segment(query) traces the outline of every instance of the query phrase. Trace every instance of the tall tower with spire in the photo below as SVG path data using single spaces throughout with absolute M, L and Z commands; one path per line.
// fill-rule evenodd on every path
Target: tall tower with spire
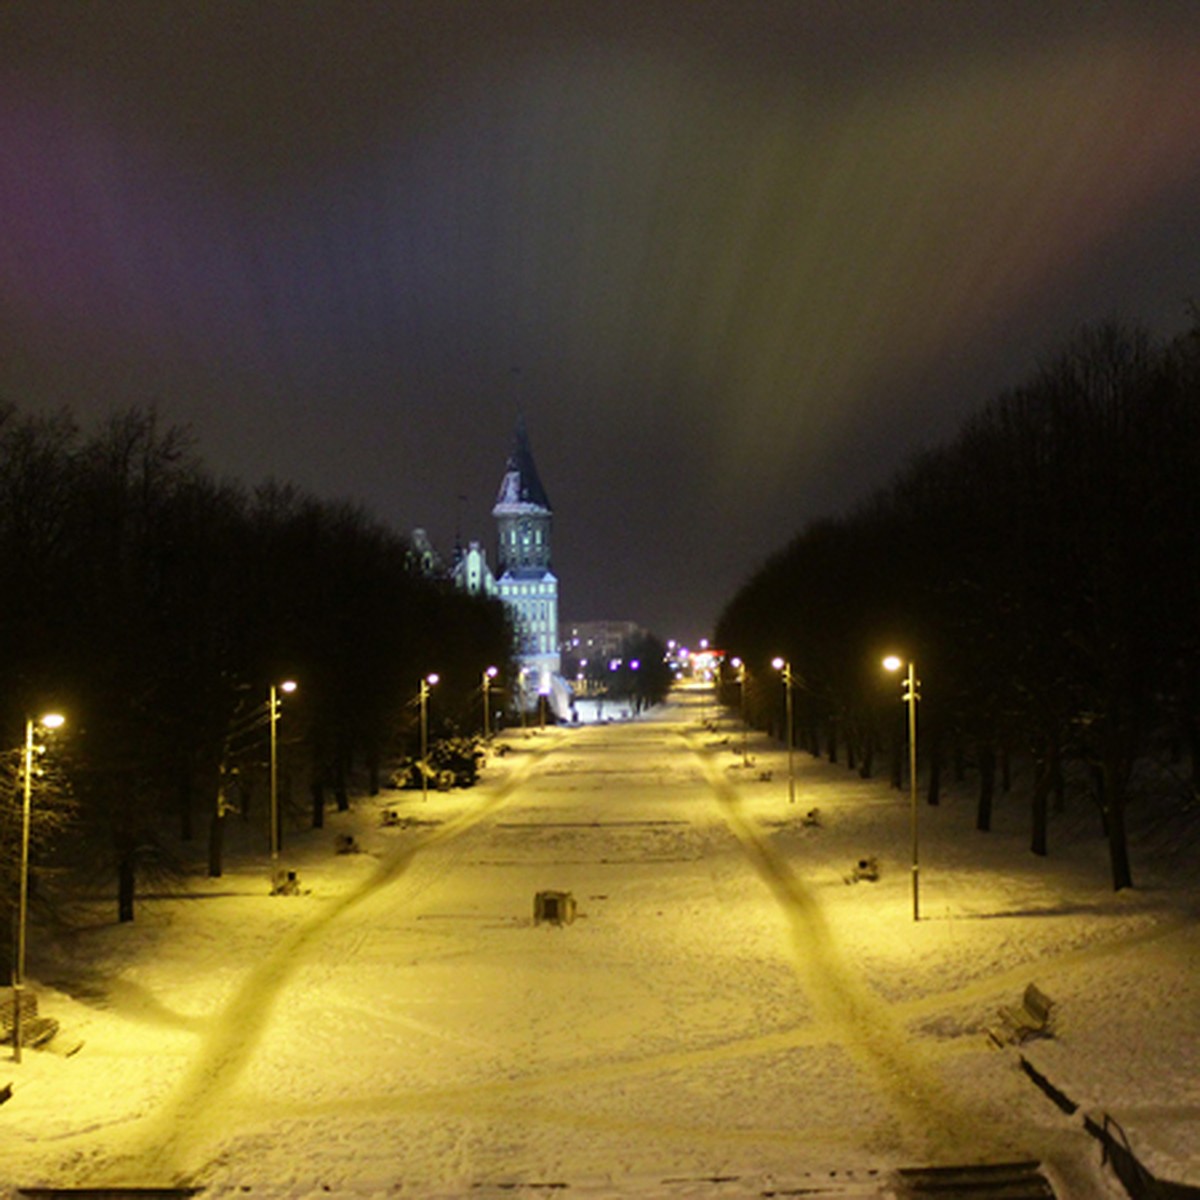
M 561 668 L 558 644 L 558 581 L 553 572 L 551 550 L 552 508 L 535 466 L 523 415 L 518 415 L 513 442 L 493 512 L 497 525 L 497 584 L 500 597 L 510 606 L 517 632 L 519 663 L 525 675 L 525 690 L 549 694 Z

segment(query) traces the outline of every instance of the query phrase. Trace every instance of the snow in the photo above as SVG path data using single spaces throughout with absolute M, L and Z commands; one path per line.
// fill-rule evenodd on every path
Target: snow
M 992 834 L 977 834 L 969 793 L 920 810 L 922 921 L 912 921 L 908 795 L 797 751 L 796 803 L 788 804 L 786 752 L 752 733 L 745 768 L 735 721 L 705 728 L 705 694 L 686 691 L 640 720 L 507 734 L 475 790 L 362 797 L 320 831 L 288 831 L 282 861 L 298 872 L 301 895 L 269 896 L 265 828 L 236 822 L 224 877 L 207 879 L 200 845 L 186 890 L 141 899 L 134 924 L 116 925 L 110 896 L 80 901 L 72 931 L 32 930 L 29 968 L 42 1011 L 62 1022 L 57 1046 L 0 1065 L 13 1097 L 0 1108 L 0 1187 L 203 1185 L 207 1195 L 317 1196 L 662 1195 L 741 1196 L 800 1189 L 846 1196 L 888 1196 L 891 1170 L 923 1164 L 1038 1159 L 1066 1200 L 1124 1195 L 1082 1125 L 1082 1112 L 1111 1113 L 1153 1171 L 1200 1185 L 1200 940 L 1193 846 L 1179 840 L 1135 845 L 1136 890 L 1113 894 L 1095 816 L 1080 810 L 1055 817 L 1048 860 L 1027 853 L 1025 803 L 1002 797 Z M 1056 1002 L 1055 1037 L 1027 1043 L 1019 1052 L 1082 1109 L 1062 1114 L 1021 1071 L 1017 1049 L 990 1047 L 985 1032 L 1032 979 Z M 564 927 L 533 921 L 534 894 L 545 889 L 571 892 L 579 915 Z M 876 856 L 880 879 L 847 883 L 855 862 Z M 362 853 L 334 853 L 348 833 Z

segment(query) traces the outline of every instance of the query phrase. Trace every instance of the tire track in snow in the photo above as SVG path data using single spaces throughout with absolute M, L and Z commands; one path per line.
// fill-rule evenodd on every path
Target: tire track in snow
M 928 1055 L 915 1047 L 911 1034 L 895 1017 L 891 1006 L 881 1001 L 844 962 L 815 899 L 786 860 L 764 838 L 755 823 L 743 816 L 737 787 L 715 769 L 713 753 L 698 746 L 691 735 L 678 734 L 700 760 L 706 781 L 718 799 L 724 819 L 756 871 L 773 893 L 789 922 L 797 977 L 813 1005 L 818 1025 L 828 1028 L 873 1089 L 889 1103 L 907 1134 L 917 1132 L 924 1144 L 913 1148 L 931 1158 L 947 1151 L 961 1155 L 964 1145 L 983 1156 L 1011 1153 L 1015 1146 L 1000 1130 L 982 1130 L 973 1114 L 962 1109 L 929 1066 Z
M 473 809 L 421 834 L 413 843 L 402 846 L 380 860 L 375 870 L 355 888 L 329 902 L 321 910 L 281 936 L 271 953 L 248 972 L 200 1047 L 194 1062 L 175 1092 L 159 1110 L 131 1131 L 132 1145 L 122 1153 L 99 1163 L 91 1173 L 93 1186 L 133 1180 L 145 1187 L 150 1180 L 169 1185 L 183 1183 L 198 1164 L 190 1161 L 198 1147 L 211 1148 L 220 1142 L 228 1123 L 223 1104 L 250 1063 L 293 976 L 306 964 L 306 955 L 341 917 L 365 903 L 402 877 L 419 854 L 442 844 L 454 841 L 507 804 L 541 761 L 560 746 L 561 736 L 537 747 Z

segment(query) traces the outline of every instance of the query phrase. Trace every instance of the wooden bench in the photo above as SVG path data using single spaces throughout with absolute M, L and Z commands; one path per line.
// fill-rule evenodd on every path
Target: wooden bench
M 22 990 L 21 999 L 21 1047 L 38 1047 L 52 1039 L 59 1030 L 58 1021 L 53 1018 L 38 1016 L 37 994 Z M 14 1037 L 14 995 L 9 989 L 0 1000 L 0 1043 L 12 1044 Z
M 1002 1006 L 999 1010 L 1002 1026 L 999 1030 L 988 1030 L 989 1036 L 996 1045 L 1011 1044 L 1020 1044 L 1034 1037 L 1052 1036 L 1053 1001 L 1042 992 L 1033 982 L 1025 988 L 1020 1004 L 1016 1006 Z

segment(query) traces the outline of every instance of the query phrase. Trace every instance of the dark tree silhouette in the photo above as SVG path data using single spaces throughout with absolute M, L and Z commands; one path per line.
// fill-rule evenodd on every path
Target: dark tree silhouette
M 1047 854 L 1052 801 L 1061 804 L 1068 777 L 1087 784 L 1101 812 L 1115 889 L 1132 886 L 1126 817 L 1137 764 L 1162 750 L 1164 735 L 1191 748 L 1193 778 L 1200 778 L 1200 647 L 1194 619 L 1200 592 L 1200 337 L 1194 332 L 1165 347 L 1138 329 L 1111 323 L 1083 330 L 1024 384 L 982 407 L 946 445 L 924 451 L 850 515 L 812 523 L 749 579 L 727 604 L 717 628 L 718 643 L 745 660 L 754 679 L 775 654 L 786 657 L 802 684 L 796 741 L 818 752 L 822 725 L 831 759 L 838 731 L 847 757 L 855 761 L 878 743 L 897 742 L 895 721 L 880 707 L 876 662 L 890 643 L 919 664 L 928 799 L 938 799 L 943 762 L 979 771 L 978 829 L 990 829 L 999 766 L 1004 787 L 1010 753 L 1020 747 L 1035 766 L 1030 802 L 1032 852 Z M 750 712 L 765 725 L 770 706 Z

